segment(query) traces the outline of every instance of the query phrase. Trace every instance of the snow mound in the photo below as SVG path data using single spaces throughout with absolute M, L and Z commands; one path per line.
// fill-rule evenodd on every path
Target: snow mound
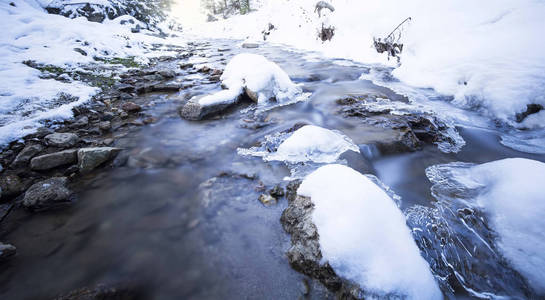
M 254 94 L 258 103 L 266 103 L 268 100 L 273 99 L 280 103 L 298 101 L 305 96 L 302 92 L 301 88 L 292 82 L 287 73 L 281 69 L 278 65 L 261 55 L 246 53 L 242 53 L 233 57 L 226 66 L 221 77 L 222 85 L 227 89 L 210 95 L 205 96 L 197 100 L 200 105 L 206 106 L 222 104 L 228 104 L 236 102 L 238 96 L 246 92 L 248 94 Z
M 400 297 L 410 299 L 443 299 L 442 295 L 426 261 L 422 258 L 407 226 L 405 218 L 394 202 L 384 191 L 365 176 L 348 167 L 334 164 L 321 167 L 305 178 L 298 190 L 299 195 L 310 197 L 315 205 L 312 218 L 318 230 L 321 250 L 324 258 L 340 276 L 358 283 L 369 298 Z
M 242 148 L 237 149 L 240 155 L 248 155 L 262 157 L 264 161 L 281 161 L 292 164 L 308 162 L 321 163 L 331 163 L 336 162 L 343 153 L 349 150 L 360 153 L 359 148 L 355 145 L 351 139 L 340 132 L 334 130 L 330 130 L 314 125 L 306 125 L 292 132 L 282 132 L 266 136 L 264 140 L 259 147 L 253 147 L 248 149 Z
M 487 213 L 492 227 L 499 236 L 497 244 L 504 256 L 511 262 L 512 266 L 528 279 L 531 286 L 541 295 L 545 295 L 545 275 L 543 271 L 545 267 L 545 222 L 545 197 L 542 190 L 545 185 L 545 163 L 527 159 L 517 158 L 512 158 L 492 162 L 479 165 L 453 173 L 457 181 L 470 188 L 482 187 L 481 192 L 474 198 L 478 206 Z

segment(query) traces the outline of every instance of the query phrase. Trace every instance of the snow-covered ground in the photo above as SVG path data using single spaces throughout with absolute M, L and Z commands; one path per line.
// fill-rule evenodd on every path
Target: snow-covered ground
M 367 177 L 348 167 L 334 164 L 322 167 L 306 177 L 298 190 L 298 194 L 310 197 L 315 205 L 312 217 L 319 233 L 320 245 L 324 261 L 328 261 L 338 274 L 357 283 L 364 289 L 366 296 L 372 299 L 379 298 L 430 299 L 442 299 L 443 297 L 426 261 L 422 258 L 407 226 L 405 218 L 401 211 L 387 194 Z
M 45 120 L 60 120 L 72 116 L 71 108 L 89 100 L 100 89 L 77 82 L 64 82 L 49 78 L 41 78 L 44 73 L 23 63 L 25 61 L 32 61 L 49 69 L 57 67 L 69 73 L 79 71 L 81 64 L 97 63 L 94 57 L 105 58 L 134 56 L 137 62 L 145 64 L 149 55 L 159 56 L 159 52 L 149 53 L 146 47 L 152 43 L 162 43 L 166 41 L 143 33 L 132 33 L 130 29 L 140 22 L 129 16 L 122 16 L 113 20 L 106 20 L 102 23 L 93 23 L 84 18 L 69 19 L 59 15 L 48 14 L 43 8 L 50 1 L 20 0 L 0 2 L 0 75 L 2 82 L 0 86 L 0 144 L 5 144 L 32 132 Z M 68 101 L 58 99 L 61 92 L 76 97 Z M 182 44 L 181 40 L 172 38 L 168 42 L 172 44 Z M 84 51 L 85 55 L 73 49 L 78 48 Z
M 544 1 L 522 0 L 485 0 L 481 1 L 459 0 L 436 1 L 428 0 L 407 1 L 395 0 L 369 0 L 363 1 L 333 0 L 329 1 L 335 8 L 334 13 L 324 8 L 320 18 L 315 11 L 316 0 L 289 1 L 285 0 L 262 0 L 252 2 L 256 11 L 249 14 L 209 23 L 199 23 L 195 17 L 186 26 L 186 32 L 215 37 L 263 40 L 262 32 L 271 23 L 275 27 L 267 38 L 267 42 L 280 43 L 308 50 L 316 50 L 327 56 L 351 59 L 366 63 L 377 63 L 396 66 L 395 59 L 388 60 L 386 53 L 378 54 L 373 46 L 373 37 L 385 37 L 402 21 L 408 17 L 413 19 L 403 27 L 400 42 L 404 44 L 400 66 L 393 71 L 394 76 L 408 84 L 419 87 L 430 87 L 443 94 L 454 96 L 453 103 L 461 107 L 478 111 L 486 116 L 520 128 L 541 128 L 545 126 L 545 110 L 530 117 L 520 124 L 515 122 L 515 115 L 526 110 L 526 104 L 545 104 L 545 40 L 539 37 L 545 25 L 545 5 Z M 322 42 L 317 37 L 322 25 L 335 27 L 335 35 L 331 41 Z

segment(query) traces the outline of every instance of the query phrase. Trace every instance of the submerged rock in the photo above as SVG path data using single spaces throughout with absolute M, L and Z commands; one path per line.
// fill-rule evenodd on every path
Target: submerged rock
M 10 257 L 16 254 L 16 247 L 10 244 L 5 244 L 0 242 L 0 259 L 5 259 Z
M 31 169 L 39 171 L 43 170 L 47 170 L 61 166 L 70 164 L 75 163 L 77 159 L 76 156 L 77 149 L 70 149 L 54 153 L 48 154 L 43 155 L 32 158 L 30 162 Z
M 79 140 L 79 138 L 76 134 L 72 133 L 55 133 L 45 136 L 45 140 L 48 145 L 51 146 L 63 148 L 67 148 L 76 145 Z
M 37 211 L 55 208 L 67 205 L 70 201 L 71 191 L 66 187 L 67 181 L 67 177 L 55 177 L 33 184 L 26 192 L 23 201 L 23 206 L 31 210 Z
M 261 194 L 258 199 L 264 206 L 272 206 L 277 204 L 277 199 L 271 196 L 272 195 L 265 194 Z
M 91 171 L 105 162 L 115 157 L 122 149 L 110 147 L 96 147 L 94 148 L 83 148 L 78 150 L 77 155 L 78 161 L 78 165 L 80 172 L 85 173 Z

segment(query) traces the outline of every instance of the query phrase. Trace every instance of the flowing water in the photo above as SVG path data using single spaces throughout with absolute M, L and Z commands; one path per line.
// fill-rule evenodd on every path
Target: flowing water
M 390 134 L 388 130 L 363 125 L 358 120 L 342 118 L 334 101 L 350 94 L 381 93 L 393 100 L 406 102 L 406 98 L 387 88 L 359 78 L 362 73 L 387 72 L 373 67 L 340 60 L 324 59 L 313 53 L 296 52 L 282 47 L 264 46 L 244 51 L 262 54 L 280 65 L 305 92 L 312 93 L 308 100 L 275 108 L 259 113 L 259 117 L 248 120 L 248 116 L 256 116 L 251 106 L 234 110 L 220 118 L 198 122 L 182 120 L 177 113 L 181 97 L 220 90 L 219 83 L 208 83 L 198 74 L 180 76 L 177 80 L 192 81 L 196 87 L 176 94 L 149 94 L 137 99 L 147 112 L 158 119 L 156 123 L 136 130 L 116 140 L 115 145 L 125 149 L 120 159 L 129 157 L 127 165 L 109 170 L 100 170 L 88 176 L 76 185 L 77 200 L 69 209 L 35 214 L 19 210 L 13 212 L 2 226 L 2 241 L 17 245 L 19 255 L 2 265 L 0 272 L 0 299 L 48 299 L 71 290 L 107 282 L 136 284 L 144 299 L 200 299 L 217 298 L 252 299 L 296 299 L 310 290 L 308 297 L 316 299 L 333 298 L 321 285 L 291 269 L 284 254 L 290 244 L 289 236 L 284 232 L 279 221 L 281 213 L 288 203 L 282 198 L 276 206 L 265 207 L 257 200 L 264 186 L 267 190 L 279 183 L 286 185 L 285 177 L 290 175 L 290 170 L 281 162 L 263 162 L 260 158 L 237 155 L 237 149 L 250 147 L 267 136 L 290 128 L 300 122 L 342 131 L 368 154 L 360 158 L 368 163 L 382 182 L 391 187 L 401 198 L 400 208 L 405 211 L 416 205 L 431 207 L 435 201 L 430 192 L 432 184 L 426 177 L 425 169 L 432 165 L 457 161 L 480 163 L 508 157 L 525 157 L 545 161 L 545 155 L 521 153 L 500 144 L 501 132 L 484 128 L 466 126 L 457 128 L 467 144 L 457 153 L 446 153 L 431 145 L 418 152 L 382 156 L 368 143 Z M 230 56 L 242 51 L 234 41 L 212 41 L 196 44 L 205 57 L 193 56 L 189 61 L 223 68 Z M 451 283 L 453 290 L 450 296 L 475 296 L 460 284 Z M 439 111 L 449 111 L 449 106 L 436 94 Z M 505 285 L 518 285 L 519 281 L 506 278 Z M 503 291 L 522 290 L 520 286 L 506 287 Z M 399 91 L 399 83 L 394 82 L 391 87 Z M 422 91 L 422 95 L 430 95 L 431 91 Z

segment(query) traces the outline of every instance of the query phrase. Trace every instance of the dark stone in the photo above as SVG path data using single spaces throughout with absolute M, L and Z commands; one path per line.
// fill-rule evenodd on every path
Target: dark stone
M 162 84 L 158 84 L 153 86 L 152 90 L 156 92 L 177 92 L 183 89 L 183 85 L 178 83 L 164 83 Z
M 43 155 L 32 158 L 30 162 L 31 169 L 40 171 L 43 170 L 47 170 L 61 166 L 75 163 L 77 159 L 77 154 L 76 156 L 77 149 L 70 149 L 54 153 L 48 154 Z
M 55 133 L 45 136 L 45 140 L 48 145 L 51 146 L 63 148 L 72 147 L 78 143 L 79 139 L 79 138 L 76 134 L 72 133 Z
M 14 160 L 11 165 L 12 168 L 17 168 L 26 166 L 32 158 L 42 151 L 43 151 L 43 146 L 39 144 L 32 144 L 28 145 L 20 152 L 19 153 Z
M 33 184 L 26 192 L 23 201 L 23 206 L 34 211 L 40 211 L 64 206 L 70 203 L 71 191 L 66 187 L 67 181 L 67 177 L 55 177 Z
M 148 297 L 143 296 L 141 292 L 136 288 L 129 285 L 108 285 L 100 284 L 93 288 L 84 288 L 72 291 L 64 295 L 59 296 L 54 300 L 135 300 L 148 299 Z
M 16 253 L 16 247 L 15 247 L 12 245 L 8 244 L 4 244 L 0 242 L 0 260 L 3 260 L 11 257 L 15 255 Z
M 87 56 L 87 52 L 80 48 L 74 48 L 73 50 L 79 53 L 84 56 Z
M 7 199 L 12 198 L 17 196 L 23 192 L 27 186 L 21 179 L 19 176 L 12 174 L 10 175 L 4 175 L 0 177 L 0 181 L 1 195 L 2 199 Z
M 132 102 L 125 102 L 127 103 L 123 103 L 121 107 L 122 109 L 123 110 L 127 112 L 132 113 L 141 111 L 141 106 L 136 104 Z
M 269 190 L 269 194 L 275 198 L 281 198 L 285 195 L 284 190 L 281 185 L 276 185 L 275 187 Z
M 117 148 L 107 147 L 96 147 L 94 148 L 83 148 L 78 150 L 77 155 L 78 161 L 78 165 L 80 172 L 85 173 L 91 171 L 105 162 L 115 157 L 122 149 Z
M 544 108 L 542 105 L 538 104 L 528 104 L 527 107 L 526 111 L 519 113 L 516 114 L 516 122 L 520 123 L 521 122 L 525 120 L 529 115 L 537 113 L 544 109 Z

